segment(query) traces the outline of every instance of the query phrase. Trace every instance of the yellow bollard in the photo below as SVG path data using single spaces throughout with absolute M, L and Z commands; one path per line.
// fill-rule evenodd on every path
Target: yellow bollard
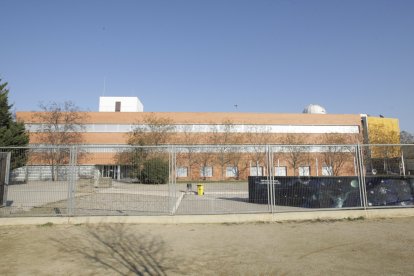
M 204 186 L 201 184 L 197 184 L 197 194 L 200 196 L 204 195 Z

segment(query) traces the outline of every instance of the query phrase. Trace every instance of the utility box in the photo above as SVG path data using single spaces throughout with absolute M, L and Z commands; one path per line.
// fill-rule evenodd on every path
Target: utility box
M 204 195 L 204 185 L 202 184 L 198 184 L 197 187 L 197 192 L 198 196 L 200 196 Z

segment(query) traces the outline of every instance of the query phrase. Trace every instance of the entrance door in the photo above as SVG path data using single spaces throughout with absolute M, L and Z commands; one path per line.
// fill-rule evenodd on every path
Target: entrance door
M 113 179 L 117 179 L 118 175 L 118 173 L 117 166 L 113 165 L 101 165 L 99 169 L 100 169 L 101 175 L 103 177 L 109 177 Z

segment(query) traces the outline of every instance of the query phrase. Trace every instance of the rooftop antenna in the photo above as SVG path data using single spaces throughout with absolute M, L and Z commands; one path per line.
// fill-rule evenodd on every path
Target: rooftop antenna
M 103 95 L 101 96 L 105 96 L 106 90 L 106 79 L 104 76 L 103 89 Z

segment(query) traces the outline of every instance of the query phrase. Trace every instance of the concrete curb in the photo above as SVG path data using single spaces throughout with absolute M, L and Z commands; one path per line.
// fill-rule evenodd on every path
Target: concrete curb
M 80 217 L 30 217 L 8 218 L 0 218 L 0 226 L 15 225 L 40 225 L 48 223 L 59 224 L 88 224 L 111 223 L 151 224 L 195 224 L 218 223 L 240 223 L 263 222 L 305 221 L 310 220 L 332 220 L 364 218 L 370 219 L 381 218 L 414 217 L 414 208 L 396 208 L 394 209 L 351 210 L 314 211 L 304 212 L 287 212 L 281 213 L 237 214 L 215 215 L 189 215 L 167 216 L 102 216 Z

